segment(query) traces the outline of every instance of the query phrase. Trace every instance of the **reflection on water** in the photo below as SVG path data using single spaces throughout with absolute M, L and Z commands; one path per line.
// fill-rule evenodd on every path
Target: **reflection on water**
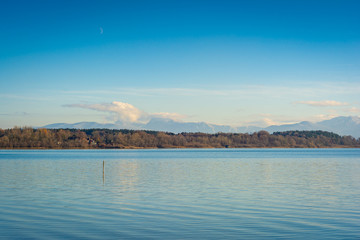
M 0 151 L 0 236 L 7 238 L 92 238 L 96 239 L 131 238 L 182 238 L 218 239 L 249 238 L 261 239 L 268 238 L 354 239 L 360 237 L 360 149 L 227 149 L 191 150 L 119 150 L 19 151 Z

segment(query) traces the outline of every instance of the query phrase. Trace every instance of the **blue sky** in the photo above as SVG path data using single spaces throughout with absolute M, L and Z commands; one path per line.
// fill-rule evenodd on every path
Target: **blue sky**
M 134 1 L 4 1 L 0 2 L 0 120 L 0 128 L 19 126 L 40 126 L 57 122 L 72 123 L 82 121 L 112 122 L 117 121 L 147 121 L 152 117 L 169 117 L 181 121 L 200 121 L 238 126 L 280 124 L 306 120 L 317 121 L 338 116 L 360 116 L 360 3 L 356 1 Z

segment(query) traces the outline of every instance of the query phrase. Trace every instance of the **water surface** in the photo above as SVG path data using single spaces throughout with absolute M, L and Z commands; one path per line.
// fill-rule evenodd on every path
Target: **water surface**
M 0 150 L 0 238 L 50 239 L 79 239 L 164 239 L 265 239 L 269 238 L 298 239 L 360 239 L 360 149 L 175 149 L 173 150 Z M 103 175 L 103 161 L 105 161 L 105 167 Z

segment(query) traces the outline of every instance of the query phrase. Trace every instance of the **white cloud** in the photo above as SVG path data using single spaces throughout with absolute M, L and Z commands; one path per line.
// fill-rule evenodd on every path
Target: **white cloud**
M 178 121 L 187 117 L 177 113 L 169 113 L 165 112 L 157 113 L 147 113 L 143 111 L 128 103 L 113 101 L 112 103 L 90 104 L 77 104 L 63 105 L 69 107 L 75 107 L 94 110 L 104 112 L 108 112 L 114 114 L 110 117 L 113 121 L 132 122 L 148 122 L 152 118 L 156 117 L 157 118 L 167 118 L 172 119 Z
M 349 104 L 345 102 L 340 102 L 332 100 L 326 100 L 324 101 L 299 101 L 295 103 L 299 104 L 303 104 L 311 106 L 325 107 L 334 106 L 345 106 Z
M 356 107 L 350 107 L 352 108 L 348 109 L 348 112 L 355 113 L 360 113 L 360 109 Z
M 173 113 L 162 112 L 158 113 L 154 113 L 150 115 L 153 117 L 162 118 L 166 118 L 171 119 L 177 121 L 179 121 L 187 117 L 186 115 L 179 114 L 177 113 Z
M 244 121 L 239 123 L 240 125 L 238 126 L 251 126 L 266 127 L 274 125 L 276 125 L 291 124 L 300 122 L 302 120 L 295 119 L 297 120 L 291 119 L 287 116 L 282 116 L 284 115 L 278 116 L 276 116 L 272 114 L 255 114 L 253 115 L 247 116 L 251 119 L 255 119 L 257 120 Z
M 137 122 L 142 120 L 142 119 L 147 117 L 147 114 L 130 104 L 121 102 L 113 101 L 112 103 L 92 104 L 76 104 L 66 105 L 64 106 L 71 107 L 76 107 L 94 110 L 98 111 L 114 113 L 116 115 L 117 119 L 117 120 L 121 120 L 127 122 Z
M 328 120 L 339 116 L 340 115 L 333 113 L 335 114 L 320 114 L 316 115 L 312 118 L 313 122 L 323 121 L 324 120 Z
M 278 123 L 280 122 L 277 122 L 270 118 L 264 118 L 263 121 L 267 126 L 276 125 L 280 124 Z

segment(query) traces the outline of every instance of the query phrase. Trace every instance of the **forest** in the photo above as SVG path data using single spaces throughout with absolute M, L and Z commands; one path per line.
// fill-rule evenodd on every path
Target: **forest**
M 105 149 L 114 148 L 118 149 L 137 148 L 332 148 L 336 147 L 351 148 L 360 148 L 360 138 L 356 139 L 350 136 L 341 136 L 334 133 L 323 131 L 297 131 L 275 132 L 272 135 L 265 131 L 261 131 L 253 133 L 218 133 L 214 134 L 198 133 L 181 133 L 177 134 L 165 132 L 150 131 L 142 130 L 121 130 L 99 129 L 47 129 L 41 128 L 37 129 L 26 127 L 24 128 L 17 127 L 10 129 L 0 129 L 0 149 Z

